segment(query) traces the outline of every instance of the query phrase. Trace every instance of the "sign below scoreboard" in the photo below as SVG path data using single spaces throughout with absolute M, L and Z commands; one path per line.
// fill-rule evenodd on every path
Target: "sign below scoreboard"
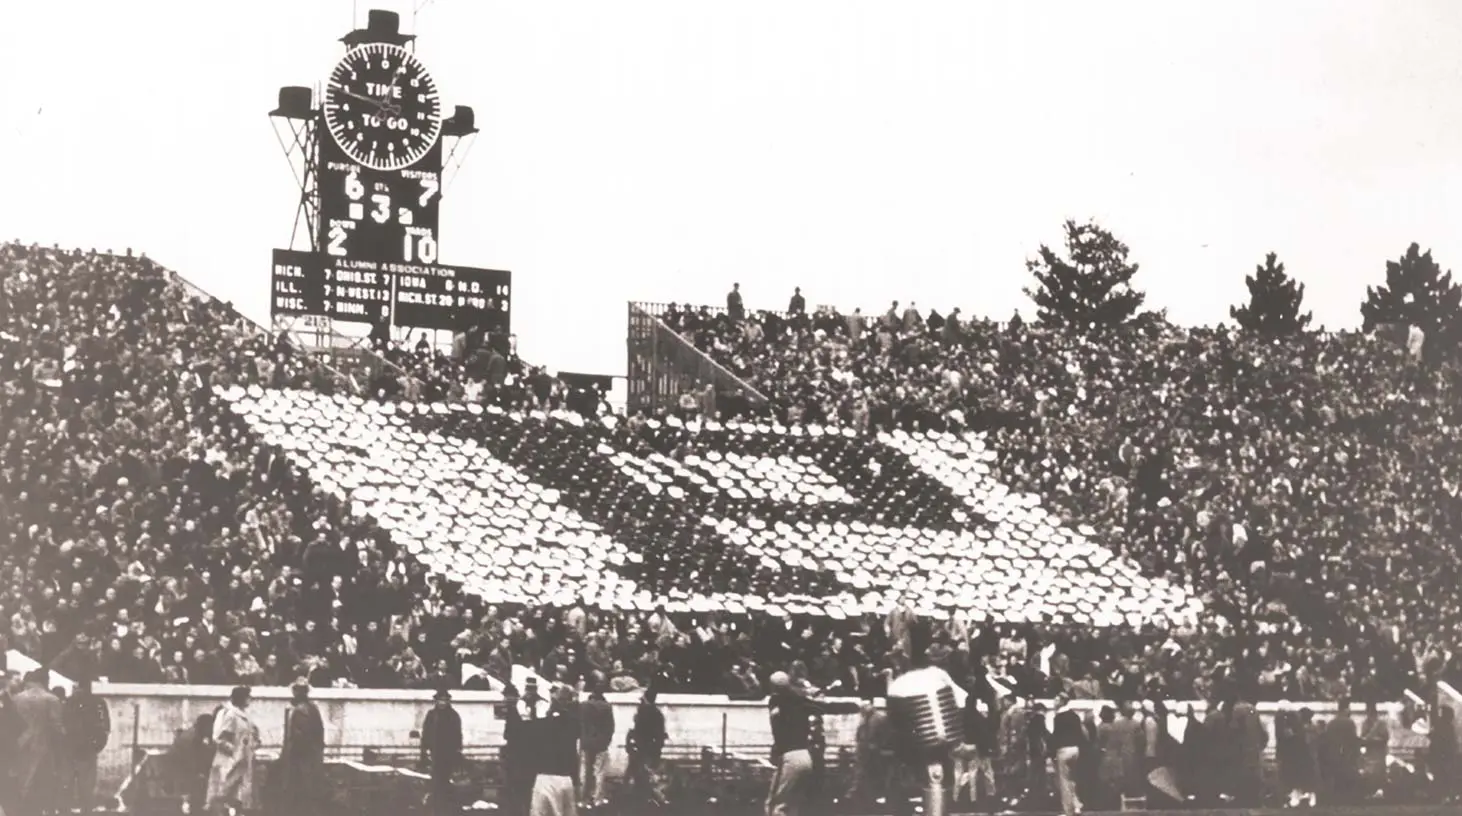
M 331 257 L 327 254 L 274 249 L 271 282 L 271 315 L 313 315 L 339 321 L 374 324 L 385 320 L 402 327 L 459 331 L 475 324 L 492 333 L 508 334 L 511 293 L 511 272 L 434 264 L 392 263 Z

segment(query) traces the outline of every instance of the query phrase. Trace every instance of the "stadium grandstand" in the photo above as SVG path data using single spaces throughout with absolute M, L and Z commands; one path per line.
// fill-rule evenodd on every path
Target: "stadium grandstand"
M 1427 714 L 1459 674 L 1450 639 L 1457 623 L 1458 370 L 1419 365 L 1399 345 L 1361 334 L 1319 333 L 1266 342 L 1222 330 L 1141 327 L 1076 339 L 1019 323 L 953 322 L 919 314 L 755 313 L 633 305 L 655 356 L 639 363 L 658 382 L 631 386 L 631 413 L 565 410 L 565 392 L 514 358 L 500 384 L 484 380 L 482 362 L 405 349 L 306 354 L 144 257 L 9 244 L 0 249 L 3 392 L 3 612 L 8 647 L 67 677 L 96 676 L 108 685 L 285 686 L 301 675 L 319 689 L 495 689 L 523 670 L 546 683 L 590 686 L 637 700 L 639 691 L 759 700 L 774 671 L 830 697 L 875 698 L 909 665 L 927 658 L 976 690 L 1018 699 L 1201 701 L 1215 729 L 1236 700 L 1286 712 L 1279 700 L 1383 706 L 1395 735 L 1427 734 Z M 768 732 L 725 736 L 678 744 L 683 788 L 704 805 L 707 780 L 771 743 Z M 1392 758 L 1412 775 L 1401 797 L 1446 796 L 1447 763 L 1455 763 L 1455 734 L 1447 726 Z M 856 724 L 829 728 L 833 747 L 857 751 Z M 1279 727 L 1268 754 L 1295 774 Z M 910 629 L 932 620 L 929 642 L 916 647 Z
M 16 34 L 6 133 L 19 234 L 89 242 L 139 234 L 208 288 L 138 252 L 0 243 L 0 815 L 670 814 L 866 816 L 1167 811 L 1244 816 L 1271 810 L 1452 814 L 1462 800 L 1462 548 L 1462 287 L 1414 242 L 1360 304 L 1360 330 L 1311 328 L 1312 314 L 1335 320 L 1338 283 L 1306 313 L 1303 287 L 1270 252 L 1227 325 L 1179 326 L 1214 319 L 1212 282 L 1250 243 L 1323 246 L 1298 262 L 1340 278 L 1403 229 L 1445 234 L 1458 165 L 1444 149 L 1450 92 L 1445 14 L 1405 21 L 1264 7 L 1225 29 L 1217 15 L 1173 15 L 1132 41 L 1159 11 L 959 4 L 902 15 L 877 3 L 845 16 L 753 8 L 645 10 L 383 0 L 325 39 L 332 2 L 235 8 L 224 37 L 198 4 L 27 4 Z M 292 72 L 266 111 L 293 185 L 290 241 L 273 247 L 267 287 L 236 288 L 265 235 L 256 135 L 230 125 L 264 69 Z M 1128 247 L 1095 221 L 1065 220 L 1071 206 L 1129 225 L 1165 271 L 1149 309 Z M 979 298 L 980 312 L 1006 314 L 1018 289 L 1036 308 L 1003 321 L 870 298 Z M 1030 289 L 999 277 L 1061 212 L 1065 246 L 1026 258 Z M 484 130 L 495 162 L 481 184 L 449 189 Z M 626 303 L 624 377 L 598 353 Z M 719 306 L 632 300 L 710 296 L 730 269 L 746 275 Z M 327 74 L 311 77 L 308 38 L 340 51 Z M 1268 57 L 1319 71 L 1288 87 Z M 747 309 L 744 297 L 786 297 L 785 311 Z M 1440 201 L 1382 218 L 1379 206 L 1427 199 Z M 82 53 L 105 74 L 69 70 Z M 463 265 L 474 255 L 520 269 Z

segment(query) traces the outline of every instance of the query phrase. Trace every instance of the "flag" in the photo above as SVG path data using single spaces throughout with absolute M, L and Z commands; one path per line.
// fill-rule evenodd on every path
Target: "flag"
M 7 671 L 17 672 L 23 676 L 44 666 L 28 656 L 12 649 L 5 652 L 5 666 Z M 71 680 L 53 671 L 48 671 L 48 688 L 61 687 L 69 693 L 75 686 Z

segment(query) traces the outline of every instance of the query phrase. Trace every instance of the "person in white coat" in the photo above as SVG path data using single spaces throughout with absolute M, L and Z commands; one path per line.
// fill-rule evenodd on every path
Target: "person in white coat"
M 247 713 L 251 698 L 251 689 L 241 686 L 232 690 L 229 702 L 221 706 L 215 716 L 212 735 L 215 751 L 209 775 L 206 801 L 208 812 L 217 816 L 227 816 L 232 812 L 248 812 L 257 809 L 254 760 L 259 741 L 259 730 Z

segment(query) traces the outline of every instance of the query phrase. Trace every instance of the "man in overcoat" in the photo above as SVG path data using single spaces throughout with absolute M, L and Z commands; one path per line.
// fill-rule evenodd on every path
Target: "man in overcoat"
M 440 814 L 455 813 L 459 810 L 451 780 L 462 759 L 463 741 L 461 716 L 451 705 L 451 695 L 445 688 L 437 692 L 433 698 L 434 706 L 425 716 L 421 733 L 421 756 L 429 765 L 431 784 L 431 802 L 433 812 Z
M 302 816 L 313 816 L 322 806 L 321 795 L 324 788 L 324 727 L 322 715 L 315 703 L 309 699 L 310 686 L 306 679 L 300 677 L 292 687 L 292 701 L 287 711 L 284 738 L 278 766 L 281 777 L 279 785 L 280 802 L 286 813 Z

